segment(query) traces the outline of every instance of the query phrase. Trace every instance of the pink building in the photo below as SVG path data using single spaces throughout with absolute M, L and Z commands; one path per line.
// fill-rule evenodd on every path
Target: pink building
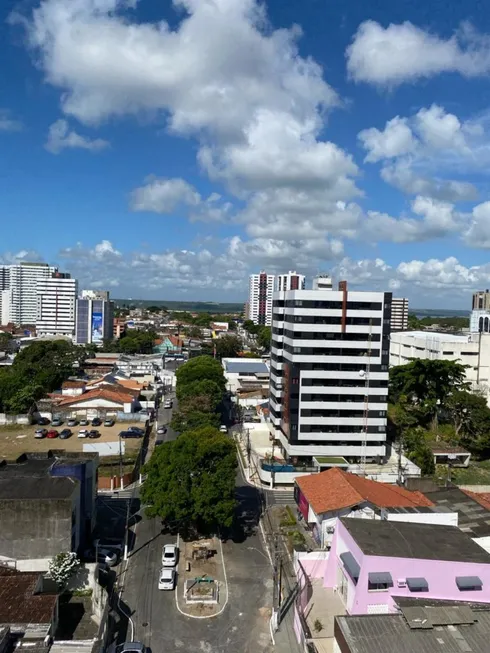
M 400 597 L 423 598 L 490 603 L 490 555 L 467 535 L 456 527 L 427 524 L 345 518 L 341 518 L 337 523 L 331 549 L 325 567 L 323 587 L 332 588 L 340 598 L 348 614 L 377 614 L 397 611 L 396 600 Z

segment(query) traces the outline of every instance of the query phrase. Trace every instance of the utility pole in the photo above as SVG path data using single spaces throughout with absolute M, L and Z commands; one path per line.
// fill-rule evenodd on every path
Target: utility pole
M 272 537 L 273 541 L 273 608 L 276 613 L 279 609 L 281 601 L 281 565 L 279 549 L 279 533 L 274 532 Z

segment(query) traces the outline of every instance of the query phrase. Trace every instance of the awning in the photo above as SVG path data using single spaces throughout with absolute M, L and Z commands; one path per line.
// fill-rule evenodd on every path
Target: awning
M 462 577 L 456 577 L 456 582 L 458 589 L 463 590 L 481 590 L 483 585 L 482 581 L 479 577 L 475 576 L 466 576 Z
M 340 560 L 342 560 L 344 567 L 349 575 L 353 580 L 357 582 L 360 572 L 360 567 L 351 552 L 347 552 L 340 554 Z
M 429 587 L 426 579 L 422 577 L 416 577 L 412 578 L 407 578 L 406 581 L 408 587 L 410 591 L 419 592 L 428 591 Z
M 389 586 L 393 586 L 392 575 L 388 572 L 372 572 L 368 574 L 368 582 L 372 584 L 384 584 Z

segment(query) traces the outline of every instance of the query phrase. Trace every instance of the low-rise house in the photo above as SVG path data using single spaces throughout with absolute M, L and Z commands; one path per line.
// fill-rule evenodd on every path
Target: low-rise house
M 326 471 L 295 478 L 295 498 L 299 511 L 310 528 L 315 539 L 322 548 L 328 547 L 332 541 L 338 517 L 354 517 L 370 519 L 381 518 L 383 509 L 394 508 L 430 508 L 435 504 L 419 491 L 410 491 L 398 486 L 378 482 L 344 471 L 336 466 Z
M 269 384 L 269 369 L 265 362 L 259 358 L 255 359 L 245 358 L 223 358 L 222 362 L 227 389 L 234 395 L 240 390 L 245 389 L 259 389 L 268 390 Z
M 435 653 L 486 653 L 489 647 L 490 635 L 490 610 L 488 606 L 463 605 L 440 602 L 421 602 L 400 605 L 400 615 L 339 616 L 335 618 L 333 651 L 337 653 L 410 653 L 414 652 Z
M 480 603 L 490 603 L 490 555 L 457 527 L 449 526 L 385 521 L 341 518 L 338 523 L 325 569 L 324 583 L 326 587 L 335 588 L 349 614 L 367 614 L 397 612 L 396 599 L 400 597 L 416 597 L 421 595 L 425 598 L 456 601 L 470 601 Z
M 108 385 L 102 385 L 77 396 L 64 398 L 58 403 L 57 410 L 67 417 L 86 417 L 90 419 L 109 416 L 116 417 L 119 412 L 126 413 L 134 413 L 139 407 L 139 402 L 138 400 L 139 392 L 125 388 L 106 384 Z
M 62 383 L 61 390 L 61 394 L 64 396 L 78 396 L 84 393 L 88 382 L 81 380 L 67 380 Z
M 54 635 L 58 620 L 58 594 L 43 591 L 43 578 L 39 573 L 23 572 L 5 566 L 0 564 L 0 631 L 8 629 L 9 635 L 35 640 L 41 640 Z M 33 640 L 31 647 L 35 644 Z
M 0 559 L 15 561 L 25 569 L 47 569 L 48 560 L 61 551 L 81 551 L 88 547 L 95 524 L 96 510 L 98 454 L 67 452 L 57 455 L 47 452 L 44 456 L 39 454 L 24 454 L 13 462 L 4 460 L 0 462 Z

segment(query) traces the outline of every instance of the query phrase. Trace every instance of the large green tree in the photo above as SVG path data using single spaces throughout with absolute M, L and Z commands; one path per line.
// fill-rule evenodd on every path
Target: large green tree
M 160 517 L 167 526 L 175 528 L 184 533 L 194 533 L 211 534 L 231 526 L 235 507 L 235 479 L 237 463 L 235 445 L 230 439 L 211 426 L 183 433 L 174 441 L 165 443 L 157 448 L 145 467 L 147 477 L 141 492 L 143 502 L 148 505 L 147 514 L 152 517 Z
M 390 402 L 395 404 L 402 401 L 416 409 L 429 422 L 436 426 L 438 413 L 451 394 L 458 391 L 467 389 L 469 385 L 466 379 L 465 366 L 455 361 L 416 359 L 407 364 L 390 368 L 389 390 Z
M 192 397 L 203 396 L 208 397 L 212 407 L 211 410 L 216 410 L 222 399 L 222 387 L 212 380 L 206 379 L 198 380 L 187 383 L 178 382 L 176 390 L 177 399 L 182 402 Z
M 234 335 L 225 335 L 220 337 L 214 341 L 216 353 L 217 358 L 221 360 L 223 358 L 233 358 L 237 356 L 241 351 L 243 347 L 242 342 L 240 338 Z
M 176 372 L 177 384 L 185 385 L 193 382 L 207 379 L 215 382 L 218 387 L 223 391 L 225 387 L 225 381 L 223 373 L 223 369 L 220 362 L 209 356 L 200 356 L 191 359 L 179 368 Z
M 257 337 L 257 343 L 260 347 L 266 351 L 270 351 L 271 339 L 271 327 L 263 326 L 259 331 Z
M 170 425 L 175 432 L 180 433 L 190 430 L 208 426 L 218 427 L 220 423 L 220 419 L 218 414 L 201 408 L 201 411 L 195 406 L 196 400 L 193 400 L 188 406 L 182 407 L 175 411 L 173 413 Z

